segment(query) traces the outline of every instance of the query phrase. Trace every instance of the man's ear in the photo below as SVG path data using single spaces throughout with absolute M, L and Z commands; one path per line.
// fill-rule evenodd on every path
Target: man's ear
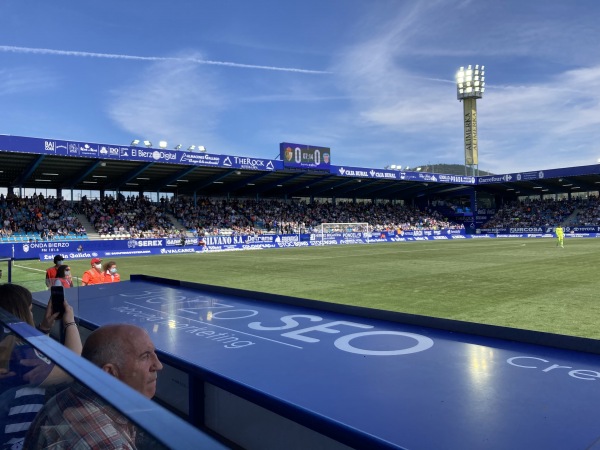
M 111 363 L 110 363 L 103 365 L 102 370 L 117 378 L 118 378 L 119 371 L 118 373 L 118 367 L 115 365 Z

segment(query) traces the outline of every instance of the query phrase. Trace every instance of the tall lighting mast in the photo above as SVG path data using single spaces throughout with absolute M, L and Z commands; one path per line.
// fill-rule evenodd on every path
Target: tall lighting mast
M 458 100 L 463 102 L 464 138 L 465 162 L 465 171 L 467 175 L 470 168 L 473 176 L 478 175 L 478 148 L 477 125 L 477 115 L 476 100 L 482 97 L 485 90 L 485 76 L 484 66 L 475 65 L 474 68 L 470 64 L 466 69 L 461 66 L 456 76 L 457 84 L 457 96 Z

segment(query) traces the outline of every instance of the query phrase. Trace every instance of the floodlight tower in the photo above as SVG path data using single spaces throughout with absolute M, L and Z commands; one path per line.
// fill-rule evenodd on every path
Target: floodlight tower
M 457 82 L 457 96 L 458 100 L 463 102 L 465 166 L 465 171 L 468 172 L 467 168 L 471 168 L 473 177 L 478 173 L 478 147 L 476 99 L 482 98 L 485 88 L 485 76 L 484 66 L 475 65 L 474 68 L 470 64 L 466 69 L 461 66 L 456 76 Z

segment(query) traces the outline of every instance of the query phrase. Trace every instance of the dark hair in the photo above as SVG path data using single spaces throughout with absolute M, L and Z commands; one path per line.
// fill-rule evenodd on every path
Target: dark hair
M 34 326 L 33 318 L 29 307 L 32 305 L 32 296 L 30 291 L 26 288 L 19 285 L 7 283 L 0 285 L 0 307 L 32 326 Z
M 53 260 L 54 262 L 54 264 L 58 264 L 59 262 L 64 260 L 64 258 L 60 255 L 56 255 Z
M 65 278 L 65 271 L 70 267 L 67 265 L 62 265 L 58 267 L 57 271 L 56 278 Z
M 104 264 L 104 269 L 102 270 L 106 271 L 111 267 L 116 265 L 116 262 L 114 261 L 109 261 Z

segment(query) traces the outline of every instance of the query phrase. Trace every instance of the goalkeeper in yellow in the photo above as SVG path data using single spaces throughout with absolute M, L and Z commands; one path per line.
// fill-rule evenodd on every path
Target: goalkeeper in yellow
M 560 225 L 555 228 L 555 232 L 557 240 L 557 244 L 556 245 L 558 248 L 559 244 L 561 248 L 564 248 L 564 231 L 562 227 Z

